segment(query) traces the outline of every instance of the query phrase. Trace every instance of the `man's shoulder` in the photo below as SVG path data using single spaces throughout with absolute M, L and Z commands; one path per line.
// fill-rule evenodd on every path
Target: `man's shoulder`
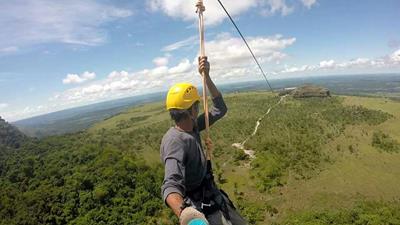
M 169 128 L 167 132 L 166 131 L 162 139 L 162 143 L 171 142 L 171 141 L 180 142 L 184 142 L 187 138 L 187 134 L 185 132 L 181 132 L 176 129 L 177 128 L 172 127 L 170 128 Z
M 182 132 L 173 127 L 171 127 L 164 135 L 162 139 L 162 145 L 164 145 L 172 142 L 177 143 L 182 143 L 182 144 L 186 142 L 193 137 L 185 132 Z
M 183 161 L 184 157 L 184 152 L 186 152 L 186 149 L 190 148 L 190 142 L 188 139 L 189 134 L 180 131 L 175 128 L 172 127 L 167 131 L 162 139 L 160 147 L 160 152 L 162 161 L 164 162 L 166 158 L 174 158 Z
M 166 133 L 165 133 L 163 137 L 163 141 L 166 141 L 172 139 L 179 138 L 180 136 L 180 135 L 174 127 L 170 127 Z

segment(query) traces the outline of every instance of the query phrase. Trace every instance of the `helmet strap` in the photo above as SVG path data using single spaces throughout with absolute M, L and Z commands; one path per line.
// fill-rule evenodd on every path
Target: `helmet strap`
M 193 109 L 191 108 L 187 110 L 187 112 L 189 116 L 189 117 L 191 120 L 193 124 L 193 128 L 196 128 L 197 126 L 197 118 L 194 118 L 194 116 L 192 114 Z

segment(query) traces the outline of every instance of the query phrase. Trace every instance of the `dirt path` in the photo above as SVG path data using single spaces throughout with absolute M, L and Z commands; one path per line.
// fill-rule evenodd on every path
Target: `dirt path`
M 287 95 L 283 95 L 277 103 L 269 108 L 266 113 L 263 114 L 256 122 L 256 124 L 254 130 L 243 142 L 239 143 L 233 143 L 232 146 L 233 147 L 237 148 L 244 151 L 245 154 L 249 156 L 250 159 L 254 159 L 255 157 L 255 151 L 250 149 L 246 149 L 245 146 L 246 142 L 257 133 L 257 132 L 262 120 L 270 113 L 272 109 L 279 105 L 284 100 Z

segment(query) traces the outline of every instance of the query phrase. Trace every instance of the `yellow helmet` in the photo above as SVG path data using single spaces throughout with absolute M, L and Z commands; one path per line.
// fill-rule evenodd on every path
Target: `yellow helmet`
M 178 83 L 171 87 L 168 92 L 166 100 L 166 108 L 167 110 L 174 109 L 189 109 L 195 101 L 200 101 L 200 97 L 198 93 L 198 91 L 196 87 L 189 83 Z

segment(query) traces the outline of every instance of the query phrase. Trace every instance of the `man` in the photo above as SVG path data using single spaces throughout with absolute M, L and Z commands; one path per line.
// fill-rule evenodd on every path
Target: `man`
M 241 216 L 236 211 L 232 203 L 224 192 L 216 187 L 211 171 L 211 167 L 207 160 L 201 143 L 200 132 L 205 129 L 205 118 L 204 114 L 198 116 L 199 110 L 200 97 L 197 90 L 193 85 L 185 83 L 181 83 L 173 86 L 167 94 L 166 105 L 169 112 L 176 125 L 167 131 L 162 140 L 160 150 L 162 162 L 165 164 L 165 175 L 163 184 L 161 188 L 164 201 L 180 219 L 181 224 L 186 224 L 184 217 L 190 214 L 199 214 L 204 215 L 210 225 L 223 225 L 227 224 L 238 225 L 243 225 L 247 224 Z M 227 108 L 221 94 L 216 87 L 209 75 L 210 67 L 206 57 L 201 57 L 199 60 L 199 72 L 205 76 L 207 87 L 212 97 L 213 106 L 209 114 L 209 121 L 211 125 L 224 116 L 227 111 Z M 212 147 L 211 141 L 207 140 L 205 145 Z

